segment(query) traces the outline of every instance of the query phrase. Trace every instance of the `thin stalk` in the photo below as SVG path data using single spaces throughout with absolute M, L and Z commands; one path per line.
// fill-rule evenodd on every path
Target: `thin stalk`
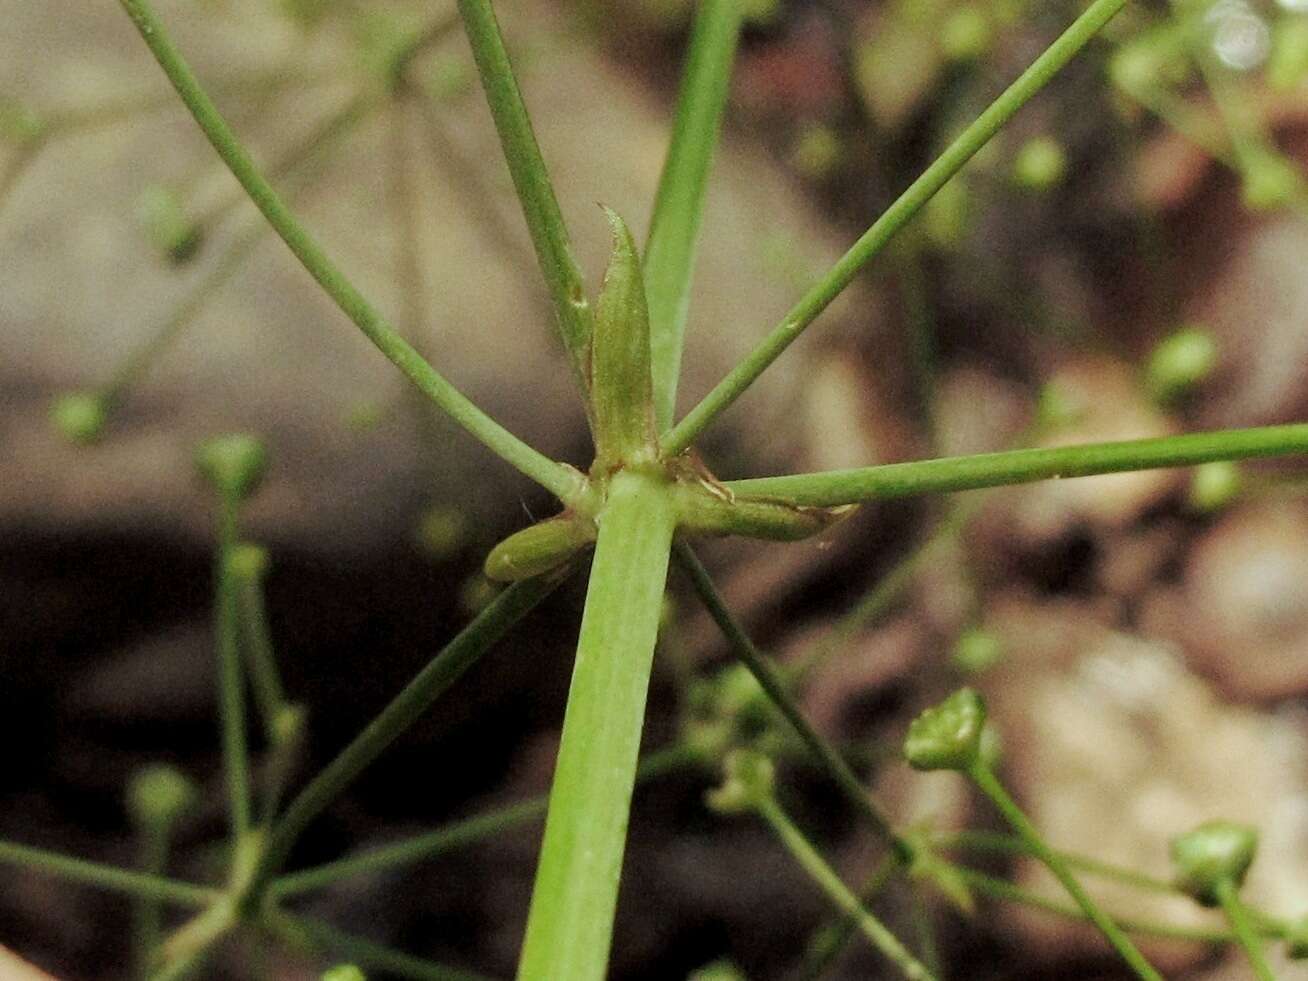
M 794 976 L 793 981 L 816 981 L 825 974 L 827 970 L 858 930 L 857 916 L 844 913 L 838 919 L 822 925 L 811 935 L 802 961 Z M 859 905 L 863 909 L 870 905 L 903 866 L 892 854 L 882 859 L 865 886 L 859 891 Z
M 1262 941 L 1254 927 L 1248 911 L 1239 897 L 1237 885 L 1230 878 L 1220 880 L 1216 888 L 1217 897 L 1238 943 L 1243 949 L 1258 981 L 1275 981 L 1275 977 L 1265 956 Z
M 874 915 L 865 908 L 818 853 L 773 798 L 767 797 L 756 806 L 757 812 L 766 821 L 783 845 L 813 880 L 841 910 L 854 919 L 864 936 L 911 981 L 934 981 L 935 977 Z
M 670 144 L 661 175 L 643 259 L 644 280 L 649 309 L 653 384 L 656 421 L 661 432 L 673 422 L 694 263 L 709 172 L 720 129 L 742 18 L 742 0 L 705 0 L 697 6 Z
M 1162 981 L 1162 976 L 1152 967 L 1118 925 L 1102 911 L 1081 886 L 1061 857 L 1047 845 L 1035 827 L 1012 799 L 987 766 L 978 761 L 967 769 L 967 774 L 1026 843 L 1031 852 L 1050 870 L 1081 909 L 1138 977 L 1147 981 Z
M 96 888 L 154 900 L 176 906 L 202 908 L 214 902 L 221 895 L 217 890 L 174 880 L 162 876 L 130 871 L 29 846 L 7 841 L 0 841 L 0 863 L 19 866 Z
M 385 707 L 379 715 L 312 781 L 292 801 L 271 834 L 257 864 L 242 902 L 248 909 L 254 906 L 282 865 L 300 834 L 357 776 L 424 713 L 435 700 L 516 624 L 563 581 L 570 569 L 566 567 L 552 574 L 518 582 L 503 591 L 467 626 Z
M 773 332 L 711 391 L 663 440 L 664 451 L 670 457 L 686 450 L 709 423 L 734 402 L 817 317 L 953 175 L 959 171 L 1030 98 L 1042 89 L 1087 42 L 1124 6 L 1126 0 L 1097 0 L 1021 74 L 899 197 L 818 283 L 802 298 Z
M 269 887 L 270 894 L 278 899 L 324 887 L 344 879 L 423 861 L 486 839 L 544 816 L 548 802 L 546 794 L 534 798 L 455 822 L 427 833 L 275 879 Z M 684 747 L 674 747 L 653 753 L 641 762 L 636 773 L 636 784 L 640 783 L 696 761 L 695 753 Z
M 247 743 L 244 695 L 244 675 L 239 646 L 240 614 L 237 599 L 237 585 L 231 571 L 229 558 L 236 543 L 236 515 L 238 504 L 234 496 L 226 495 L 221 503 L 216 564 L 215 630 L 218 659 L 219 691 L 219 712 L 222 734 L 223 765 L 227 784 L 230 833 L 233 843 L 246 837 L 252 825 L 252 810 L 250 786 L 250 763 Z
M 975 869 L 950 863 L 951 870 L 970 890 L 1000 901 L 1018 904 L 1073 920 L 1087 921 L 1088 917 L 1082 909 L 1073 905 L 1046 897 Z M 1232 932 L 1216 928 L 1186 926 L 1122 917 L 1117 923 L 1122 929 L 1137 935 L 1218 944 L 1230 943 L 1234 938 Z
M 277 741 L 276 721 L 288 704 L 284 692 L 269 629 L 266 607 L 262 585 L 257 579 L 237 576 L 235 583 L 237 605 L 252 690 L 262 718 L 267 739 L 272 743 Z
M 589 349 L 594 317 L 586 295 L 582 273 L 573 255 L 567 229 L 517 83 L 490 0 L 459 0 L 458 6 L 523 213 L 554 308 L 557 329 L 568 354 L 578 388 L 584 397 L 589 388 Z
M 728 481 L 725 485 L 735 495 L 768 497 L 803 506 L 831 506 L 890 498 L 960 491 L 1037 481 L 1128 471 L 1196 465 L 1217 460 L 1234 460 L 1308 453 L 1308 424 L 1293 424 L 1044 449 L 1027 449 L 911 462 L 841 471 Z
M 746 666 L 819 763 L 825 768 L 849 801 L 883 841 L 891 847 L 898 861 L 908 864 L 914 856 L 913 845 L 896 833 L 891 823 L 871 799 L 857 775 L 843 758 L 808 722 L 787 690 L 785 679 L 756 646 L 723 601 L 707 571 L 686 543 L 679 542 L 673 547 L 678 563 L 690 579 L 698 595 L 732 647 L 734 653 Z
M 207 138 L 275 230 L 316 281 L 373 344 L 450 417 L 495 454 L 562 499 L 569 500 L 579 492 L 582 481 L 573 470 L 544 456 L 495 422 L 426 362 L 394 329 L 332 261 L 289 210 L 257 168 L 165 32 L 147 0 L 119 0 L 145 42 Z
M 265 919 L 266 928 L 298 946 L 307 946 L 388 974 L 416 981 L 491 981 L 484 975 L 431 962 L 341 930 L 320 920 L 306 916 L 280 912 Z
M 663 599 L 670 545 L 676 518 L 667 487 L 638 473 L 620 471 L 613 477 L 602 514 L 554 777 L 545 831 L 517 977 L 522 981 L 598 981 L 605 976 L 646 698 Z
M 133 900 L 133 946 L 139 978 L 146 978 L 161 946 L 162 932 L 162 909 L 157 897 L 137 897 Z M 141 864 L 146 875 L 162 877 L 166 871 L 170 840 L 170 830 L 166 825 L 150 824 L 141 829 Z

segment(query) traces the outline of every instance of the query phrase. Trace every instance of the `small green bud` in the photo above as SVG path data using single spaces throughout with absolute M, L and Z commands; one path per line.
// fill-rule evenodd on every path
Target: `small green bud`
M 977 61 L 989 51 L 993 40 L 990 24 L 984 11 L 977 5 L 967 4 L 954 10 L 941 25 L 939 37 L 940 49 L 947 59 L 958 62 Z
M 1308 79 L 1308 17 L 1282 17 L 1274 24 L 1272 32 L 1272 49 L 1266 69 L 1268 81 L 1272 88 L 1282 91 L 1292 90 Z
M 288 703 L 281 706 L 273 718 L 272 723 L 272 741 L 279 746 L 285 746 L 294 744 L 300 739 L 304 732 L 307 718 L 307 712 L 303 706 L 295 703 Z
M 194 804 L 198 797 L 198 792 L 192 781 L 176 768 L 165 764 L 153 764 L 142 768 L 131 776 L 127 793 L 127 807 L 134 821 L 138 826 L 158 828 L 169 825 Z
M 954 646 L 952 661 L 955 666 L 966 673 L 975 674 L 982 672 L 993 666 L 1002 658 L 1003 650 L 1000 640 L 994 633 L 979 627 L 973 627 L 965 630 L 960 634 Z
M 21 146 L 37 140 L 44 134 L 46 127 L 45 121 L 30 107 L 0 95 L 0 142 L 15 146 Z
M 1241 162 L 1243 174 L 1242 200 L 1249 209 L 1257 211 L 1271 210 L 1289 204 L 1304 191 L 1304 180 L 1297 166 L 1278 152 L 1269 149 L 1251 152 Z
M 1151 45 L 1141 42 L 1136 42 L 1120 46 L 1109 61 L 1109 76 L 1113 83 L 1126 92 L 1133 94 L 1149 89 L 1158 81 L 1160 74 L 1159 59 L 1157 53 Z
M 457 507 L 438 505 L 427 508 L 420 518 L 414 537 L 416 544 L 427 555 L 438 560 L 447 560 L 457 555 L 468 539 L 468 521 L 466 513 Z
M 591 396 L 595 423 L 596 463 L 600 470 L 613 470 L 627 464 L 650 462 L 658 457 L 653 405 L 649 325 L 642 270 L 634 239 L 622 219 L 613 210 L 604 208 L 613 236 L 612 252 L 597 303 L 591 357 Z
M 70 392 L 58 396 L 51 405 L 50 416 L 52 423 L 64 438 L 77 445 L 89 445 L 99 440 L 106 424 L 108 414 L 106 402 L 102 397 L 90 392 Z
M 1239 467 L 1234 461 L 1213 461 L 1195 467 L 1190 483 L 1187 498 L 1190 508 L 1201 513 L 1209 513 L 1222 509 L 1234 500 L 1241 490 L 1242 479 Z
M 745 975 L 731 962 L 727 960 L 719 960 L 695 970 L 688 976 L 687 981 L 746 981 Z
M 1056 431 L 1074 425 L 1085 416 L 1088 408 L 1082 399 L 1063 384 L 1051 382 L 1042 386 L 1037 399 L 1036 412 L 1037 425 L 1043 430 Z
M 1068 165 L 1066 154 L 1061 144 L 1052 137 L 1040 136 L 1026 141 L 1019 149 L 1013 164 L 1013 178 L 1018 185 L 1032 190 L 1041 191 L 1047 190 L 1062 182 L 1066 174 Z
M 823 124 L 811 124 L 803 128 L 793 143 L 790 153 L 791 164 L 798 173 L 811 180 L 822 180 L 830 177 L 840 163 L 843 153 L 839 137 L 830 126 Z
M 910 765 L 917 770 L 966 770 L 979 760 L 982 735 L 986 718 L 986 711 L 983 699 L 974 689 L 964 687 L 938 704 L 924 711 L 911 723 L 904 743 L 903 752 Z
M 264 579 L 270 563 L 267 548 L 255 543 L 243 542 L 233 547 L 228 556 L 228 569 L 235 577 L 248 582 L 260 582 Z
M 321 981 L 367 981 L 365 973 L 357 966 L 352 964 L 340 964 L 330 968 L 322 974 Z
M 1210 376 L 1218 363 L 1218 351 L 1216 343 L 1208 332 L 1198 326 L 1189 326 L 1179 330 L 1162 340 L 1149 355 L 1145 369 L 1145 383 L 1150 394 L 1158 403 L 1168 403 L 1187 393 Z
M 725 778 L 722 785 L 710 791 L 707 796 L 708 807 L 721 814 L 736 814 L 753 810 L 772 797 L 775 780 L 775 767 L 768 757 L 756 750 L 734 750 L 727 757 L 724 764 Z
M 574 514 L 567 513 L 535 524 L 512 535 L 495 546 L 485 560 L 484 571 L 487 578 L 499 582 L 511 582 L 529 578 L 548 572 L 564 564 L 575 553 L 595 540 L 596 532 L 594 522 Z
M 202 443 L 196 451 L 196 465 L 201 475 L 222 495 L 238 500 L 243 500 L 252 494 L 262 480 L 267 468 L 267 453 L 264 444 L 254 436 L 238 433 L 214 437 Z
M 1308 959 L 1308 916 L 1304 916 L 1288 923 L 1285 935 L 1287 956 L 1292 960 L 1303 960 Z
M 138 218 L 152 245 L 158 250 L 174 265 L 184 265 L 197 254 L 203 238 L 202 228 L 190 219 L 176 191 L 162 185 L 151 185 L 144 190 L 138 200 L 137 209 Z
M 1253 827 L 1216 819 L 1172 840 L 1171 853 L 1178 874 L 1177 883 L 1179 888 L 1193 896 L 1203 905 L 1211 906 L 1219 904 L 1218 885 L 1225 881 L 1238 888 L 1242 883 L 1257 850 L 1257 831 Z

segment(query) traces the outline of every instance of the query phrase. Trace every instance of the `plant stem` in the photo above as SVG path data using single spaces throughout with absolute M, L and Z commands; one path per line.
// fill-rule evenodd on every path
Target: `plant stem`
M 225 495 L 221 503 L 215 575 L 216 579 L 215 622 L 219 683 L 219 713 L 222 731 L 223 764 L 227 782 L 230 831 L 233 843 L 245 837 L 251 828 L 250 762 L 247 743 L 244 697 L 244 679 L 239 647 L 240 614 L 237 598 L 237 585 L 231 570 L 229 559 L 237 539 L 236 520 L 238 502 L 234 495 Z
M 645 284 L 649 310 L 655 413 L 660 432 L 673 422 L 694 263 L 708 176 L 721 124 L 742 18 L 742 0 L 704 0 L 697 7 L 671 138 L 656 197 L 643 259 Z
M 133 946 L 136 958 L 137 976 L 143 979 L 147 977 L 161 945 L 162 932 L 160 903 L 156 897 L 134 897 L 133 908 Z M 165 875 L 170 842 L 170 829 L 166 823 L 156 824 L 152 823 L 142 828 L 140 844 L 143 870 L 147 875 L 161 877 Z
M 802 506 L 830 506 L 899 497 L 968 490 L 1044 480 L 1129 471 L 1194 465 L 1217 460 L 1234 460 L 1308 453 L 1308 424 L 1283 425 L 1044 449 L 1027 449 L 902 463 L 840 471 L 729 481 L 724 485 L 735 495 L 767 497 Z
M 8 841 L 0 841 L 0 863 L 17 865 L 93 887 L 180 906 L 202 908 L 215 901 L 221 895 L 214 889 L 182 882 L 160 876 L 125 870 L 110 866 Z
M 265 927 L 297 946 L 303 945 L 339 956 L 397 977 L 422 981 L 491 981 L 486 975 L 445 966 L 413 956 L 344 931 L 315 918 L 279 912 L 264 919 Z
M 502 831 L 530 822 L 545 815 L 549 797 L 542 795 L 534 798 L 455 822 L 427 833 L 309 869 L 278 878 L 270 884 L 270 894 L 279 899 L 326 886 L 356 875 L 369 874 L 428 859 L 491 837 Z M 685 747 L 675 746 L 651 754 L 639 764 L 635 779 L 638 784 L 696 761 L 694 753 Z
M 675 518 L 670 494 L 660 482 L 637 473 L 622 470 L 613 477 L 600 519 L 598 536 L 526 932 L 517 975 L 521 981 L 601 981 L 607 965 L 638 750 Z
M 578 389 L 584 398 L 589 389 L 589 348 L 593 327 L 593 314 L 586 295 L 582 273 L 573 255 L 567 229 L 527 113 L 490 0 L 459 0 L 458 5 L 490 108 L 544 278 L 552 300 L 558 330 L 571 363 Z
M 119 0 L 145 42 L 207 138 L 262 213 L 313 278 L 374 345 L 451 418 L 502 459 L 565 501 L 572 499 L 581 489 L 581 477 L 569 468 L 547 458 L 496 423 L 425 361 L 396 331 L 331 260 L 300 223 L 261 174 L 169 38 L 147 0 Z
M 496 642 L 562 582 L 571 568 L 565 567 L 552 574 L 518 582 L 503 591 L 429 663 L 327 767 L 296 796 L 274 828 L 252 876 L 242 904 L 248 909 L 257 904 L 273 876 L 278 872 L 300 834 L 356 777 L 429 708 L 431 704 Z
M 1266 959 L 1262 946 L 1262 941 L 1253 926 L 1248 912 L 1238 894 L 1238 888 L 1232 880 L 1228 878 L 1220 881 L 1216 889 L 1218 899 L 1239 945 L 1243 948 L 1256 977 L 1261 981 L 1275 981 L 1275 977 Z
M 769 365 L 815 320 L 818 316 L 938 190 L 1035 94 L 1124 6 L 1126 0 L 1097 0 L 1020 75 L 897 199 L 817 284 L 802 298 L 773 332 L 714 388 L 662 441 L 666 455 L 675 455 L 687 449 L 707 425 L 738 398 Z
M 844 884 L 780 807 L 774 798 L 768 797 L 757 805 L 757 811 L 769 825 L 785 847 L 806 872 L 838 907 L 856 921 L 857 925 L 874 947 L 895 964 L 903 975 L 911 981 L 934 981 L 934 976 L 877 918 L 861 905 L 858 899 Z
M 1152 967 L 1122 930 L 1104 913 L 1079 884 L 1062 858 L 1047 845 L 1037 830 L 1005 790 L 988 767 L 978 761 L 968 768 L 967 774 L 992 802 L 1023 840 L 1031 851 L 1054 875 L 1090 920 L 1100 931 L 1137 976 L 1148 981 L 1162 981 L 1162 976 Z
M 696 592 L 730 644 L 736 656 L 745 664 L 778 710 L 788 721 L 816 759 L 828 772 L 845 795 L 883 841 L 891 847 L 898 861 L 907 865 L 915 855 L 912 845 L 896 833 L 889 820 L 872 801 L 857 775 L 834 748 L 810 725 L 787 690 L 785 681 L 779 672 L 758 649 L 723 601 L 707 571 L 686 543 L 678 542 L 673 549 L 679 564 L 691 580 Z
M 815 981 L 824 974 L 858 929 L 857 916 L 845 913 L 835 920 L 822 925 L 811 935 L 801 964 L 795 974 L 794 981 Z M 878 865 L 866 885 L 859 891 L 859 908 L 868 907 L 903 866 L 893 855 L 887 855 Z

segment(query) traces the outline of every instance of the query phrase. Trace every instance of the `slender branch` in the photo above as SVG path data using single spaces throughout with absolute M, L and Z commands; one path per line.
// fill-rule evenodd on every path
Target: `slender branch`
M 228 789 L 230 831 L 233 843 L 245 837 L 251 828 L 250 760 L 247 743 L 244 695 L 244 675 L 239 646 L 240 614 L 237 595 L 237 584 L 231 571 L 230 556 L 236 541 L 236 524 L 237 498 L 225 493 L 221 504 L 215 574 L 216 578 L 215 622 L 219 683 L 219 710 L 222 732 L 223 763 Z
M 822 976 L 858 930 L 857 916 L 845 913 L 837 919 L 821 925 L 810 937 L 803 959 L 794 977 L 794 981 L 815 981 Z M 859 905 L 865 908 L 871 904 L 902 867 L 894 855 L 887 855 L 880 862 L 866 884 L 859 892 Z
M 668 490 L 655 480 L 623 469 L 612 478 L 601 520 L 526 932 L 517 975 L 520 981 L 599 981 L 605 976 L 647 691 L 664 592 L 669 551 L 676 518 Z
M 907 188 L 899 197 L 819 282 L 801 299 L 775 330 L 663 439 L 664 452 L 671 457 L 687 449 L 708 424 L 735 401 L 772 362 L 815 320 L 818 316 L 938 190 L 1035 94 L 1124 6 L 1126 0 L 1097 0 Z
M 838 907 L 855 920 L 859 929 L 879 951 L 896 965 L 904 976 L 912 981 L 933 981 L 935 976 L 873 915 L 861 903 L 817 852 L 771 796 L 757 804 L 757 811 L 800 865 Z
M 889 845 L 900 862 L 908 864 L 914 856 L 913 845 L 896 833 L 890 821 L 873 802 L 850 766 L 808 722 L 787 690 L 784 678 L 755 645 L 723 601 L 707 571 L 691 549 L 682 541 L 673 546 L 678 563 L 689 578 L 708 611 L 731 645 L 734 653 L 748 668 L 778 710 L 786 719 L 817 760 L 829 773 L 843 793 L 881 838 Z
M 1262 940 L 1252 922 L 1249 913 L 1238 895 L 1238 888 L 1233 880 L 1228 878 L 1219 881 L 1216 890 L 1218 899 L 1237 941 L 1242 948 L 1258 981 L 1275 981 L 1275 976 L 1268 963 L 1262 947 Z
M 553 303 L 557 327 L 571 363 L 579 390 L 584 397 L 589 387 L 589 347 L 594 317 L 586 295 L 582 274 L 573 255 L 567 229 L 529 119 L 490 0 L 459 0 L 458 4 L 488 102 L 544 278 Z
M 829 472 L 729 481 L 725 485 L 733 494 L 772 498 L 803 506 L 831 506 L 879 499 L 968 490 L 1060 478 L 1149 469 L 1188 466 L 1218 460 L 1234 460 L 1308 453 L 1308 423 L 1285 425 L 1043 449 L 1026 449 Z
M 459 821 L 433 831 L 276 879 L 270 886 L 270 893 L 279 899 L 326 886 L 353 876 L 372 873 L 429 859 L 488 838 L 508 829 L 536 820 L 545 814 L 549 797 L 543 795 Z M 638 784 L 695 761 L 697 756 L 685 747 L 675 747 L 653 753 L 640 763 L 636 775 Z
M 742 19 L 742 0 L 706 0 L 698 5 L 668 153 L 664 163 L 643 258 L 644 278 L 649 309 L 653 382 L 656 419 L 660 432 L 673 422 L 695 256 L 709 171 L 728 95 L 730 76 Z
M 332 261 L 298 221 L 257 168 L 165 32 L 147 0 L 120 0 L 148 47 L 220 157 L 283 240 L 318 283 L 373 344 L 450 417 L 502 459 L 561 498 L 569 501 L 580 489 L 580 477 L 570 469 L 547 458 L 496 423 L 426 362 L 394 329 Z
M 274 828 L 252 876 L 242 904 L 247 908 L 254 908 L 273 876 L 278 872 L 300 834 L 357 776 L 428 709 L 435 699 L 447 689 L 495 643 L 562 582 L 571 569 L 566 566 L 556 573 L 516 583 L 505 590 L 450 642 L 315 779 L 298 794 Z
M 184 907 L 203 908 L 218 899 L 220 894 L 217 890 L 174 880 L 161 876 L 135 872 L 8 841 L 0 841 L 0 863 L 20 866 L 89 886 Z

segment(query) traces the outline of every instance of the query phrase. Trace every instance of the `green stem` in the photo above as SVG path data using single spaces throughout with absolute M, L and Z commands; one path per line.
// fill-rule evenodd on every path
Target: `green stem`
M 757 807 L 758 813 L 769 825 L 780 841 L 806 872 L 838 907 L 855 920 L 859 929 L 880 952 L 899 968 L 900 972 L 911 981 L 934 981 L 934 975 L 872 914 L 860 902 L 816 851 L 773 798 L 765 798 Z
M 1232 880 L 1228 878 L 1219 882 L 1216 890 L 1218 899 L 1231 927 L 1237 941 L 1244 950 L 1256 977 L 1261 981 L 1275 981 L 1275 977 L 1266 959 L 1261 940 L 1251 921 L 1249 914 L 1238 894 L 1238 888 Z
M 268 619 L 262 585 L 256 576 L 245 576 L 233 571 L 237 607 L 253 694 L 260 711 L 266 736 L 270 743 L 275 743 L 278 737 L 276 722 L 287 705 L 269 629 Z
M 857 917 L 846 913 L 836 920 L 822 925 L 812 935 L 807 945 L 803 960 L 796 973 L 793 981 L 815 981 L 823 975 L 859 929 Z M 888 855 L 880 862 L 865 886 L 859 891 L 859 908 L 865 908 L 871 904 L 895 875 L 902 869 L 901 863 L 892 855 Z
M 442 965 L 416 957 L 341 930 L 329 924 L 310 917 L 279 912 L 265 918 L 263 926 L 297 946 L 305 946 L 356 962 L 362 966 L 376 969 L 391 975 L 416 981 L 491 981 L 486 975 Z
M 915 857 L 912 845 L 896 833 L 890 821 L 872 801 L 858 776 L 841 756 L 808 722 L 787 690 L 785 681 L 781 674 L 758 649 L 723 601 L 707 571 L 689 546 L 679 541 L 673 549 L 679 564 L 688 576 L 701 600 L 731 646 L 735 654 L 748 668 L 778 710 L 786 719 L 820 764 L 825 768 L 844 794 L 879 836 L 893 849 L 898 861 L 907 864 Z
M 332 261 L 298 221 L 257 168 L 169 38 L 146 0 L 120 0 L 145 42 L 207 138 L 275 230 L 316 281 L 373 344 L 452 419 L 502 459 L 565 501 L 579 493 L 582 481 L 573 470 L 544 456 L 496 423 L 426 362 L 391 326 Z
M 548 796 L 541 796 L 462 820 L 425 834 L 275 879 L 270 886 L 270 894 L 278 899 L 324 887 L 343 879 L 422 861 L 494 836 L 503 831 L 530 822 L 546 814 Z M 638 767 L 635 780 L 638 784 L 695 761 L 694 752 L 678 746 L 651 754 Z
M 695 256 L 709 171 L 719 134 L 742 18 L 742 0 L 706 0 L 698 5 L 668 153 L 664 163 L 643 258 L 644 278 L 649 309 L 653 384 L 656 419 L 660 432 L 673 423 Z
M 129 871 L 12 842 L 0 841 L 0 863 L 21 866 L 89 886 L 179 906 L 201 908 L 213 903 L 220 895 L 216 890 L 170 879 L 161 876 Z
M 274 875 L 278 872 L 300 834 L 356 777 L 429 708 L 436 698 L 446 690 L 490 648 L 561 583 L 571 569 L 566 567 L 552 574 L 513 584 L 497 597 L 437 655 L 327 767 L 296 796 L 274 828 L 242 899 L 245 908 L 254 908 Z
M 584 395 L 589 389 L 589 348 L 593 327 L 593 314 L 586 295 L 582 274 L 573 255 L 567 229 L 529 119 L 491 3 L 487 0 L 459 0 L 458 5 L 509 169 L 554 308 L 557 327 L 571 363 L 579 391 Z
M 841 471 L 728 481 L 725 485 L 733 494 L 771 498 L 802 506 L 833 506 L 871 500 L 967 490 L 1045 480 L 1129 471 L 1194 465 L 1217 460 L 1232 460 L 1308 453 L 1308 424 L 1295 424 L 1043 449 L 1027 449 L 903 463 Z
M 613 477 L 599 524 L 599 532 L 551 793 L 549 809 L 518 974 L 519 981 L 598 981 L 605 976 L 646 698 L 662 603 L 675 514 L 668 489 L 652 478 L 622 470 Z
M 219 711 L 222 733 L 223 765 L 227 780 L 230 830 L 233 843 L 247 836 L 252 824 L 249 753 L 247 744 L 244 693 L 244 679 L 239 647 L 240 615 L 237 598 L 237 585 L 231 571 L 229 558 L 237 540 L 236 519 L 238 501 L 227 495 L 221 503 L 216 564 L 216 639 L 219 681 Z
M 820 315 L 825 308 L 848 286 L 858 273 L 966 162 L 1035 94 L 1124 6 L 1126 0 L 1097 0 L 1010 85 L 899 197 L 818 283 L 802 298 L 773 332 L 708 394 L 662 441 L 666 455 L 675 455 L 687 449 L 707 425 L 738 398 L 769 365 Z
M 133 901 L 133 946 L 136 958 L 138 977 L 143 979 L 148 977 L 152 965 L 161 947 L 162 931 L 162 916 L 161 905 L 156 897 L 137 897 Z M 170 829 L 165 825 L 149 825 L 141 829 L 142 868 L 147 876 L 160 877 L 165 876 L 170 842 Z
M 1047 845 L 1037 830 L 1005 790 L 990 770 L 980 761 L 968 768 L 968 775 L 992 802 L 1023 840 L 1034 855 L 1053 873 L 1069 894 L 1137 976 L 1148 981 L 1162 981 L 1162 977 L 1148 962 L 1122 930 L 1092 900 L 1072 874 L 1065 861 Z

